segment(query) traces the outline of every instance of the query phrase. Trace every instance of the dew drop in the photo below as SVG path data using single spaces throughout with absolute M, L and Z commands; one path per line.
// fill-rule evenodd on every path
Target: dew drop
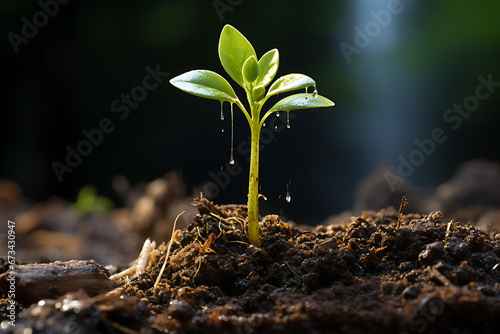
M 287 128 L 290 128 L 290 114 L 288 110 L 287 113 Z
M 230 104 L 231 122 L 231 149 L 230 164 L 234 164 L 234 153 L 233 155 L 234 149 L 234 127 L 233 108 L 233 103 Z
M 223 109 L 223 101 L 221 101 L 221 105 L 220 118 L 222 120 L 224 120 Z
M 318 92 L 316 86 L 314 86 L 313 97 L 314 98 L 316 98 L 318 96 Z

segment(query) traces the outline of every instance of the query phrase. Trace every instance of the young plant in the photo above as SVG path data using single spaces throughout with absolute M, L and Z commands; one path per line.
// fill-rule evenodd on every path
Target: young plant
M 288 123 L 290 110 L 335 106 L 333 102 L 317 93 L 315 80 L 303 74 L 289 74 L 278 78 L 266 92 L 266 88 L 274 78 L 278 69 L 279 59 L 279 54 L 277 49 L 270 50 L 258 59 L 253 47 L 250 43 L 240 32 L 230 25 L 226 25 L 223 29 L 219 41 L 218 52 L 222 65 L 231 78 L 245 90 L 248 102 L 249 110 L 247 110 L 238 97 L 231 86 L 223 77 L 216 73 L 208 70 L 192 70 L 169 80 L 172 85 L 188 93 L 201 97 L 221 101 L 221 119 L 222 117 L 222 104 L 227 101 L 231 106 L 231 119 L 233 115 L 233 104 L 236 104 L 245 116 L 249 124 L 251 133 L 251 149 L 248 200 L 248 234 L 250 242 L 255 246 L 259 246 L 259 196 L 258 192 L 259 172 L 259 153 L 260 131 L 266 119 L 273 113 L 286 112 Z M 305 88 L 305 93 L 295 94 L 282 99 L 266 112 L 261 111 L 265 103 L 271 96 L 292 91 Z M 314 87 L 313 93 L 307 93 L 307 87 Z M 230 162 L 234 163 L 232 148 Z

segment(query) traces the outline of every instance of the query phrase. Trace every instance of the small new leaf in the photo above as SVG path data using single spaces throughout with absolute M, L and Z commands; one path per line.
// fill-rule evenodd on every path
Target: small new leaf
M 259 74 L 259 66 L 256 57 L 252 56 L 250 56 L 245 62 L 242 69 L 243 73 L 243 76 L 246 82 L 251 83 L 253 83 L 257 78 Z
M 203 70 L 192 70 L 176 77 L 170 80 L 170 83 L 176 87 L 188 93 L 201 97 L 223 101 L 235 102 L 238 99 L 233 89 L 227 81 L 221 76 L 213 71 Z
M 261 58 L 258 63 L 259 67 L 259 75 L 257 79 L 257 86 L 266 87 L 274 78 L 277 72 L 279 64 L 279 53 L 277 49 L 273 49 L 264 54 Z
M 261 87 L 256 87 L 253 91 L 252 96 L 254 100 L 254 101 L 258 102 L 262 100 L 262 98 L 264 98 L 266 92 L 264 87 L 260 86 Z

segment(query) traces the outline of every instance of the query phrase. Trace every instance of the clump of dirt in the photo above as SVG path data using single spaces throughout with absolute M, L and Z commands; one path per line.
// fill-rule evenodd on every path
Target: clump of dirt
M 158 248 L 161 255 L 150 271 L 131 279 L 121 279 L 120 288 L 104 296 L 91 298 L 79 296 L 79 310 L 50 306 L 43 311 L 39 303 L 25 310 L 17 326 L 36 328 L 36 324 L 65 321 L 98 332 L 198 333 L 203 332 L 252 333 L 337 333 L 461 332 L 499 333 L 500 324 L 500 235 L 453 221 L 443 222 L 441 213 L 399 215 L 394 209 L 366 212 L 344 224 L 318 227 L 308 230 L 292 226 L 275 215 L 265 216 L 260 223 L 261 247 L 251 246 L 245 233 L 244 207 L 219 207 L 203 199 L 196 204 L 200 212 L 186 229 L 174 236 L 167 265 L 156 291 L 154 284 L 164 263 L 167 248 L 165 243 Z M 63 300 L 75 300 L 66 295 Z

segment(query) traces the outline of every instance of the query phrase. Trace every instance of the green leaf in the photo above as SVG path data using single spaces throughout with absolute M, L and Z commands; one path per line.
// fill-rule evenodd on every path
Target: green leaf
M 335 105 L 333 102 L 325 97 L 316 94 L 308 93 L 298 93 L 284 98 L 276 103 L 268 112 L 269 113 L 279 111 L 289 111 L 293 110 L 313 108 L 324 107 L 330 107 Z
M 266 87 L 274 78 L 277 72 L 279 64 L 279 53 L 277 49 L 273 49 L 264 54 L 261 58 L 258 63 L 259 67 L 259 75 L 257 79 L 257 83 L 256 86 L 262 87 Z
M 223 66 L 226 71 L 240 86 L 244 87 L 244 81 L 242 73 L 242 69 L 245 62 L 251 56 L 257 57 L 253 47 L 250 43 L 240 32 L 230 25 L 225 25 L 220 36 L 218 52 L 219 52 L 219 57 Z
M 176 87 L 188 93 L 201 97 L 223 101 L 228 101 L 232 102 L 238 99 L 231 85 L 220 75 L 214 72 L 206 70 L 192 70 L 176 77 L 170 80 L 170 83 Z
M 289 74 L 284 76 L 283 76 L 276 80 L 271 86 L 267 94 L 269 96 L 290 91 L 304 88 L 312 86 L 316 84 L 314 80 L 308 76 L 301 74 Z
M 259 66 L 255 56 L 250 56 L 245 62 L 242 70 L 244 79 L 249 83 L 253 83 L 257 78 L 259 74 Z

